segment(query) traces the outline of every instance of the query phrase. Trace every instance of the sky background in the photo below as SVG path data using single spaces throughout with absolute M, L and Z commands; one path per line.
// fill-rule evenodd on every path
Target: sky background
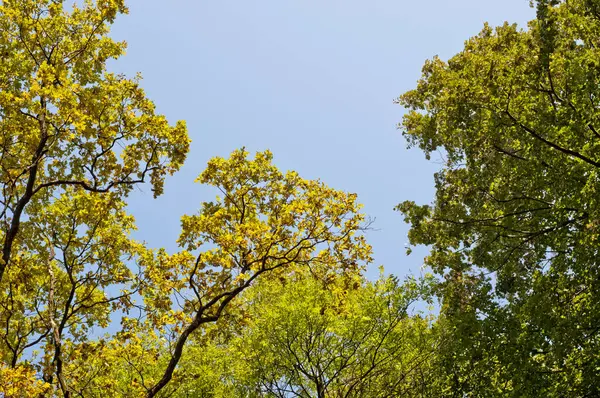
M 527 0 L 258 0 L 250 1 L 212 0 L 129 0 L 130 14 L 118 18 L 112 36 L 128 43 L 127 55 L 111 64 L 111 70 L 132 76 L 140 71 L 144 78 L 142 85 L 158 108 L 172 123 L 180 119 L 186 120 L 192 144 L 186 165 L 179 173 L 167 180 L 164 195 L 154 201 L 148 188 L 137 190 L 130 202 L 130 210 L 136 217 L 139 229 L 135 236 L 153 246 L 176 250 L 175 240 L 180 233 L 180 215 L 196 213 L 202 201 L 212 200 L 217 192 L 193 182 L 212 156 L 228 156 L 232 150 L 245 146 L 251 153 L 269 148 L 274 154 L 274 162 L 282 170 L 295 169 L 303 178 L 320 179 L 331 187 L 357 193 L 367 215 L 376 220 L 367 236 L 374 249 L 374 264 L 367 270 L 369 278 L 377 275 L 377 266 L 384 265 L 387 272 L 401 276 L 419 272 L 426 249 L 415 250 L 409 257 L 405 255 L 408 227 L 393 207 L 404 199 L 428 204 L 433 198 L 433 174 L 441 165 L 434 155 L 429 163 L 420 151 L 406 149 L 406 143 L 396 127 L 405 111 L 392 100 L 415 86 L 425 60 L 437 54 L 444 60 L 462 49 L 464 41 L 480 31 L 485 21 L 495 26 L 507 21 L 522 26 L 535 15 Z

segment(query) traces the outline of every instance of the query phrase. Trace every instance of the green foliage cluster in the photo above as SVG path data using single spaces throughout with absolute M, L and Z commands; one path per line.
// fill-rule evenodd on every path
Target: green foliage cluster
M 243 297 L 245 311 L 237 322 L 228 321 L 229 327 L 217 324 L 214 330 L 192 344 L 181 365 L 188 370 L 190 379 L 175 392 L 174 396 L 183 397 L 199 396 L 204 397 L 357 397 L 426 396 L 428 385 L 425 381 L 432 378 L 432 362 L 436 349 L 436 337 L 430 323 L 432 319 L 411 311 L 411 305 L 429 294 L 430 286 L 423 281 L 409 280 L 402 283 L 391 277 L 382 277 L 375 282 L 354 283 L 351 287 L 345 280 L 325 284 L 310 275 L 297 274 L 283 280 L 262 280 Z
M 417 87 L 397 99 L 408 110 L 400 126 L 410 145 L 419 147 L 428 159 L 436 150 L 446 161 L 435 177 L 436 191 L 433 204 L 404 202 L 397 206 L 410 224 L 409 242 L 431 247 L 425 262 L 434 274 L 402 280 L 382 274 L 375 282 L 362 275 L 372 252 L 362 233 L 368 226 L 356 196 L 275 168 L 269 150 L 251 157 L 243 148 L 226 158 L 213 158 L 196 181 L 219 189 L 220 197 L 201 204 L 197 214 L 182 216 L 177 252 L 151 247 L 130 237 L 136 222 L 126 209 L 127 197 L 135 185 L 149 183 L 156 197 L 163 193 L 164 179 L 181 168 L 191 144 L 183 121 L 171 125 L 140 89 L 140 80 L 110 73 L 105 63 L 122 55 L 126 46 L 109 38 L 109 27 L 119 13 L 128 12 L 123 0 L 88 0 L 67 8 L 62 0 L 6 0 L 0 3 L 0 392 L 0 397 L 361 397 L 600 397 L 600 85 L 600 0 L 540 0 L 533 3 L 538 15 L 525 30 L 509 25 L 486 27 L 450 60 L 427 60 Z M 113 324 L 115 333 L 99 336 L 92 330 Z M 439 299 L 439 312 L 416 310 Z
M 495 28 L 486 26 L 481 33 L 466 42 L 464 50 L 446 62 L 436 59 L 427 62 L 417 88 L 402 95 L 397 101 L 410 109 L 401 126 L 406 137 L 428 155 L 439 148 L 447 159 L 435 177 L 436 193 L 434 204 L 421 206 L 406 201 L 398 206 L 412 226 L 409 237 L 412 243 L 430 245 L 431 251 L 425 262 L 443 278 L 437 293 L 443 299 L 442 320 L 453 335 L 442 354 L 448 380 L 447 392 L 480 396 L 596 396 L 600 390 L 600 270 L 598 266 L 600 165 L 600 48 L 600 2 L 592 0 L 537 2 L 538 16 L 525 31 L 508 24 Z

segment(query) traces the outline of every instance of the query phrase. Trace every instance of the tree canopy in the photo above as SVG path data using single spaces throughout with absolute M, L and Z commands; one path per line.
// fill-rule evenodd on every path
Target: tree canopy
M 431 317 L 425 316 L 411 308 L 415 302 L 429 296 L 428 279 L 423 281 L 409 279 L 401 283 L 395 278 L 382 276 L 375 282 L 359 281 L 341 278 L 324 281 L 298 271 L 293 277 L 285 279 L 263 280 L 243 297 L 245 310 L 237 322 L 228 321 L 235 326 L 216 336 L 210 335 L 209 342 L 198 340 L 191 346 L 183 366 L 188 372 L 188 381 L 178 388 L 175 396 L 272 397 L 352 397 L 427 396 L 429 383 L 425 382 L 432 379 L 435 369 L 431 366 L 439 341 L 430 325 Z
M 377 280 L 367 280 L 363 271 L 373 258 L 364 233 L 370 225 L 355 194 L 334 189 L 319 180 L 302 179 L 297 172 L 278 170 L 269 149 L 252 155 L 242 148 L 211 160 L 196 180 L 219 192 L 214 200 L 200 201 L 198 213 L 182 216 L 180 237 L 163 237 L 176 243 L 176 250 L 152 247 L 132 237 L 137 223 L 126 207 L 134 187 L 150 186 L 155 198 L 163 193 L 166 178 L 181 169 L 191 145 L 184 121 L 169 123 L 141 88 L 141 77 L 130 78 L 108 71 L 107 62 L 124 54 L 125 44 L 110 38 L 111 23 L 127 9 L 123 0 L 87 0 L 68 6 L 61 0 L 4 0 L 0 5 L 0 386 L 0 397 L 386 397 L 593 397 L 600 391 L 600 275 L 597 252 L 600 245 L 600 2 L 593 0 L 540 0 L 533 3 L 538 13 L 525 30 L 511 24 L 485 28 L 448 61 L 435 58 L 426 62 L 416 87 L 396 99 L 408 110 L 399 126 L 410 145 L 445 161 L 436 175 L 434 202 L 422 205 L 405 200 L 396 207 L 410 224 L 409 243 L 430 247 L 424 264 L 434 273 L 402 278 L 382 273 Z
M 467 41 L 464 50 L 445 62 L 436 58 L 426 63 L 417 87 L 401 96 L 397 101 L 410 109 L 401 125 L 405 136 L 428 155 L 438 149 L 446 161 L 435 177 L 436 191 L 434 204 L 421 206 L 406 201 L 398 206 L 412 226 L 409 236 L 412 243 L 430 245 L 432 251 L 425 261 L 444 279 L 438 289 L 443 301 L 443 319 L 456 329 L 447 359 L 449 391 L 487 396 L 590 396 L 600 386 L 598 349 L 600 324 L 598 257 L 598 202 L 600 154 L 598 83 L 600 69 L 597 44 L 600 33 L 600 5 L 596 1 L 537 2 L 538 16 L 525 31 L 508 24 L 495 28 L 486 25 L 480 34 Z
M 370 249 L 360 233 L 364 222 L 354 195 L 330 189 L 321 182 L 301 179 L 295 172 L 281 173 L 272 164 L 268 150 L 250 160 L 244 150 L 235 151 L 229 159 L 214 158 L 197 180 L 218 188 L 224 197 L 202 204 L 199 214 L 183 217 L 179 253 L 169 254 L 163 249 L 154 250 L 130 238 L 135 222 L 126 210 L 126 199 L 135 184 L 150 183 L 156 197 L 162 193 L 164 177 L 180 169 L 190 145 L 183 121 L 171 126 L 139 87 L 139 78 L 133 79 L 107 72 L 106 61 L 122 54 L 125 45 L 108 37 L 109 27 L 118 14 L 128 11 L 122 1 L 87 1 L 68 10 L 60 0 L 4 1 L 0 8 L 0 53 L 4 54 L 0 74 L 1 178 L 3 259 L 0 265 L 0 339 L 2 395 L 105 396 L 107 390 L 125 396 L 156 396 L 174 376 L 185 342 L 201 325 L 218 320 L 234 298 L 262 274 L 285 274 L 287 265 L 307 266 L 324 278 L 333 273 L 357 273 L 370 258 Z M 137 367 L 151 363 L 164 342 L 171 352 L 164 366 L 151 377 Z M 120 393 L 107 370 L 115 366 L 133 377 Z M 106 327 L 121 316 L 121 329 L 110 337 L 93 336 L 93 327 Z

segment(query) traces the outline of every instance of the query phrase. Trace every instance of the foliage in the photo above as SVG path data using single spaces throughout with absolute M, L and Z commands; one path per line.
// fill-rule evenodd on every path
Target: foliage
M 190 379 L 177 390 L 178 396 L 233 397 L 348 397 L 431 396 L 428 386 L 432 378 L 432 365 L 437 342 L 427 319 L 417 314 L 410 314 L 410 308 L 416 300 L 421 300 L 427 295 L 427 285 L 411 279 L 402 284 L 392 277 L 382 277 L 374 283 L 342 279 L 326 282 L 299 273 L 285 280 L 264 280 L 243 297 L 248 306 L 239 323 L 240 327 L 218 339 L 211 338 L 209 342 L 198 341 L 192 346 L 184 363 Z
M 79 212 L 89 195 L 81 197 L 72 192 L 47 206 L 48 211 L 57 209 L 57 214 L 42 219 L 56 220 L 56 224 L 44 224 L 39 231 L 70 238 L 59 250 L 64 256 L 68 248 L 90 250 L 92 254 L 73 256 L 83 263 L 65 267 L 52 250 L 45 263 L 49 286 L 48 303 L 36 317 L 26 313 L 19 314 L 23 320 L 32 323 L 51 318 L 46 334 L 37 338 L 45 354 L 37 361 L 27 361 L 44 375 L 43 380 L 58 387 L 63 395 L 104 396 L 108 389 L 115 396 L 155 396 L 174 378 L 179 378 L 176 369 L 186 343 L 193 333 L 201 333 L 203 325 L 217 321 L 225 313 L 236 310 L 233 300 L 263 274 L 284 278 L 292 267 L 306 269 L 324 279 L 336 278 L 338 274 L 351 278 L 358 275 L 365 262 L 370 260 L 370 249 L 360 232 L 363 221 L 355 195 L 332 190 L 320 182 L 303 180 L 295 172 L 281 173 L 272 165 L 270 152 L 259 153 L 251 161 L 246 151 L 234 151 L 230 159 L 214 158 L 197 180 L 217 187 L 224 197 L 202 204 L 200 214 L 182 217 L 181 252 L 169 255 L 164 249 L 150 250 L 126 237 L 132 219 L 119 212 L 121 218 L 107 218 L 101 208 L 93 214 Z M 122 329 L 115 335 L 96 340 L 90 339 L 89 330 L 92 325 L 106 326 L 119 307 L 128 312 L 135 308 L 136 316 L 122 318 Z M 139 270 L 134 276 L 115 253 L 131 253 Z M 89 236 L 82 244 L 72 237 L 74 226 L 92 224 L 86 231 Z M 98 288 L 125 286 L 114 300 L 106 298 Z M 69 275 L 79 272 L 96 288 L 88 288 Z M 143 297 L 143 304 L 133 302 L 137 296 Z M 60 214 L 70 218 L 62 221 Z
M 181 121 L 171 127 L 163 116 L 155 113 L 154 106 L 139 86 L 139 77 L 134 80 L 107 72 L 106 61 L 121 56 L 126 46 L 108 38 L 109 27 L 118 13 L 128 11 L 121 0 L 88 1 L 67 10 L 61 1 L 39 0 L 11 0 L 0 4 L 0 237 L 2 248 L 0 264 L 0 354 L 4 394 L 11 396 L 11 389 L 31 396 L 36 385 L 58 387 L 66 397 L 71 393 L 62 369 L 71 356 L 88 355 L 85 348 L 92 328 L 107 326 L 113 313 L 131 308 L 137 277 L 126 262 L 143 251 L 143 247 L 129 238 L 134 219 L 125 212 L 125 199 L 136 184 L 150 182 L 155 195 L 162 194 L 164 176 L 178 170 L 184 161 L 189 145 L 185 124 Z M 34 376 L 39 382 L 25 382 Z M 133 286 L 133 290 L 119 289 L 124 286 Z
M 446 62 L 436 58 L 426 63 L 417 88 L 402 95 L 397 101 L 410 109 L 401 126 L 411 145 L 419 146 L 428 156 L 439 148 L 447 160 L 435 177 L 436 193 L 434 204 L 422 206 L 407 201 L 398 206 L 412 226 L 409 237 L 412 244 L 426 244 L 432 249 L 425 262 L 446 279 L 438 288 L 443 300 L 443 320 L 454 333 L 446 349 L 447 394 L 482 396 L 589 396 L 597 394 L 600 378 L 600 326 L 600 277 L 598 264 L 600 165 L 600 92 L 597 83 L 600 77 L 600 4 L 596 1 L 537 1 L 538 16 L 524 32 L 509 24 L 493 29 L 486 25 L 481 33 L 466 42 L 464 50 Z
M 2 366 L 0 369 L 0 396 L 10 398 L 40 396 L 48 392 L 50 386 L 42 381 L 36 380 L 35 371 L 31 368 L 23 366 L 15 367 L 6 367 Z
M 214 158 L 197 180 L 217 187 L 223 196 L 215 201 L 202 203 L 200 214 L 182 217 L 182 233 L 178 241 L 184 250 L 170 256 L 162 250 L 141 259 L 146 281 L 140 290 L 145 299 L 147 317 L 143 323 L 128 319 L 131 324 L 120 336 L 119 341 L 125 344 L 124 349 L 141 353 L 133 363 L 123 363 L 119 365 L 142 381 L 141 388 L 153 396 L 171 380 L 188 338 L 203 325 L 217 321 L 226 311 L 231 302 L 263 274 L 284 278 L 291 268 L 302 267 L 323 278 L 333 278 L 338 274 L 356 275 L 370 259 L 370 249 L 360 232 L 363 227 L 364 218 L 358 211 L 360 207 L 356 202 L 356 195 L 334 190 L 317 181 L 303 180 L 295 172 L 281 173 L 271 163 L 271 152 L 257 153 L 254 160 L 249 160 L 244 150 L 234 151 L 229 159 Z M 171 354 L 165 370 L 158 379 L 145 371 L 158 347 L 151 343 L 149 351 L 141 334 L 159 330 Z
M 428 158 L 438 149 L 446 162 L 435 176 L 436 196 L 431 206 L 405 202 L 397 206 L 411 224 L 410 242 L 431 246 L 426 262 L 440 278 L 434 289 L 443 302 L 439 319 L 410 310 L 415 300 L 430 299 L 431 278 L 401 282 L 391 276 L 367 283 L 361 272 L 371 260 L 371 249 L 361 232 L 367 225 L 356 196 L 275 168 L 269 150 L 252 157 L 242 148 L 227 158 L 213 158 L 197 181 L 219 190 L 220 198 L 201 203 L 199 213 L 182 217 L 177 252 L 151 248 L 131 238 L 136 222 L 127 211 L 127 197 L 135 186 L 149 184 L 155 196 L 162 194 L 165 178 L 181 168 L 191 144 L 183 121 L 171 125 L 142 91 L 139 76 L 133 79 L 108 72 L 106 62 L 122 55 L 126 46 L 109 38 L 109 29 L 118 14 L 128 12 L 123 0 L 86 0 L 69 7 L 61 0 L 4 0 L 0 5 L 0 396 L 127 397 L 184 396 L 228 397 L 543 396 L 596 396 L 600 382 L 600 275 L 597 252 L 600 245 L 600 49 L 600 3 L 595 0 L 536 0 L 537 16 L 526 31 L 508 24 L 495 28 L 486 25 L 480 34 L 466 42 L 464 50 L 446 62 L 436 58 L 426 63 L 417 86 L 397 100 L 408 109 L 401 126 L 410 145 L 420 147 Z M 108 325 L 116 332 L 99 335 Z
M 180 169 L 190 145 L 184 122 L 170 125 L 140 88 L 140 78 L 131 79 L 108 72 L 105 63 L 122 55 L 126 45 L 108 38 L 110 25 L 118 14 L 128 11 L 122 0 L 87 0 L 69 7 L 57 0 L 9 0 L 0 4 L 0 235 L 3 255 L 0 264 L 0 386 L 3 395 L 90 396 L 156 396 L 177 375 L 177 366 L 188 338 L 236 307 L 234 298 L 263 274 L 286 276 L 288 266 L 307 267 L 325 279 L 340 274 L 357 274 L 370 259 L 370 249 L 360 232 L 364 222 L 354 195 L 330 189 L 321 182 L 301 179 L 295 172 L 283 174 L 272 165 L 270 152 L 258 153 L 252 161 L 244 150 L 235 151 L 229 159 L 214 158 L 197 181 L 217 187 L 224 197 L 202 204 L 199 214 L 182 217 L 181 251 L 170 255 L 163 249 L 153 250 L 129 237 L 136 224 L 126 210 L 126 198 L 136 184 L 150 183 L 155 196 L 162 194 L 165 176 Z M 97 330 L 108 326 L 121 319 L 121 328 L 113 335 L 98 336 Z M 124 377 L 115 377 L 114 369 Z

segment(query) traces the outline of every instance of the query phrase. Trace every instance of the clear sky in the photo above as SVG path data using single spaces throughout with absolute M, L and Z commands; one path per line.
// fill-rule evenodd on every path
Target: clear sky
M 212 156 L 228 156 L 232 150 L 244 146 L 250 151 L 270 149 L 279 168 L 297 170 L 304 178 L 318 178 L 335 188 L 357 193 L 366 213 L 376 219 L 368 238 L 374 248 L 375 262 L 367 275 L 376 276 L 378 264 L 397 275 L 419 272 L 425 250 L 417 250 L 407 258 L 404 248 L 408 227 L 393 207 L 403 199 L 429 203 L 433 197 L 433 173 L 440 167 L 435 161 L 427 162 L 418 150 L 409 150 L 396 126 L 404 110 L 393 102 L 394 98 L 414 87 L 424 61 L 436 54 L 445 59 L 461 50 L 465 39 L 479 32 L 486 21 L 495 26 L 506 21 L 523 26 L 535 15 L 527 0 L 238 0 L 129 0 L 130 14 L 119 18 L 113 30 L 113 37 L 129 42 L 127 55 L 111 65 L 112 69 L 132 76 L 139 71 L 144 76 L 143 87 L 170 121 L 186 119 L 193 143 L 187 162 L 182 171 L 167 181 L 164 195 L 155 201 L 148 190 L 135 192 L 130 207 L 139 227 L 136 237 L 154 246 L 175 250 L 180 216 L 196 212 L 201 201 L 212 199 L 216 193 L 192 182 Z

